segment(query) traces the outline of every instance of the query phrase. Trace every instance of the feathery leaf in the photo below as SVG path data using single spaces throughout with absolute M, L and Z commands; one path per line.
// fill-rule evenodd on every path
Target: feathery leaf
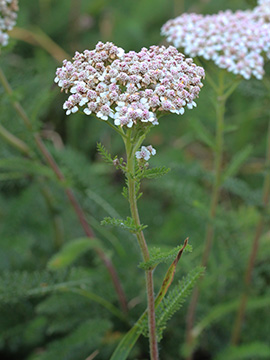
M 125 220 L 121 219 L 118 219 L 109 217 L 105 217 L 104 220 L 101 221 L 101 225 L 112 226 L 120 227 L 121 228 L 129 231 L 132 233 L 136 233 L 146 228 L 148 226 L 146 225 L 136 226 L 133 219 L 131 217 L 127 217 Z
M 160 248 L 155 248 L 150 249 L 150 258 L 147 262 L 143 262 L 138 265 L 138 267 L 145 270 L 149 270 L 154 268 L 160 263 L 171 261 L 176 257 L 182 247 L 182 245 L 181 245 L 169 251 L 162 252 Z M 192 252 L 192 247 L 191 245 L 187 245 L 185 249 L 185 251 Z

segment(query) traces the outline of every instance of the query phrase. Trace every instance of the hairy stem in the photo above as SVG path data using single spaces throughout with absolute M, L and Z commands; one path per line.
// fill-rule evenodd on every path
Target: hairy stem
M 262 234 L 265 220 L 262 213 L 259 218 L 255 232 L 250 255 L 248 261 L 244 277 L 244 290 L 241 296 L 237 313 L 235 319 L 231 340 L 232 345 L 236 346 L 239 342 L 241 334 L 242 326 L 244 320 L 250 287 L 251 287 L 252 275 L 259 246 L 260 239 Z M 266 159 L 265 163 L 266 175 L 264 180 L 263 197 L 263 205 L 266 210 L 269 203 L 270 193 L 270 121 L 268 127 L 267 140 Z
M 216 216 L 216 213 L 219 200 L 222 172 L 223 149 L 224 141 L 224 120 L 226 96 L 224 96 L 224 73 L 220 72 L 219 85 L 217 94 L 216 115 L 217 119 L 216 126 L 216 134 L 214 168 L 214 183 L 212 189 L 210 208 L 209 215 L 209 220 L 206 227 L 206 231 L 204 247 L 201 264 L 204 268 L 207 265 L 214 237 L 215 228 L 214 227 L 214 220 Z M 186 335 L 186 348 L 189 353 L 187 359 L 192 360 L 192 347 L 194 340 L 192 332 L 194 325 L 195 315 L 200 293 L 200 289 L 197 285 L 193 292 L 188 310 L 186 321 L 187 326 Z
M 131 140 L 131 130 L 128 133 L 129 136 L 124 140 L 126 148 L 127 158 L 127 169 L 128 187 L 129 195 L 130 211 L 136 227 L 140 227 L 141 225 L 137 205 L 136 183 L 135 176 L 135 152 L 142 142 L 144 138 L 144 136 L 140 138 L 136 144 L 133 144 Z M 147 302 L 148 304 L 148 320 L 150 351 L 150 356 L 151 360 L 158 360 L 159 357 L 158 352 L 158 347 L 156 333 L 155 306 L 154 290 L 153 279 L 153 271 L 148 269 L 145 273 L 146 279 Z M 136 235 L 141 251 L 143 259 L 145 262 L 149 260 L 150 257 L 146 241 L 142 230 L 137 231 Z
M 31 122 L 23 108 L 17 101 L 12 98 L 13 92 L 1 68 L 0 69 L 0 80 L 5 90 L 10 97 L 11 102 L 13 106 L 17 113 L 22 119 L 26 128 L 33 134 L 36 144 L 39 150 L 48 164 L 52 169 L 59 180 L 63 183 L 65 183 L 65 178 L 63 174 L 58 165 L 46 147 L 41 138 L 39 134 L 33 132 L 33 128 Z M 124 312 L 127 312 L 127 307 L 126 298 L 118 276 L 116 271 L 111 261 L 103 251 L 97 248 L 95 250 L 97 254 L 100 258 L 109 272 L 119 299 L 120 304 Z M 84 212 L 76 198 L 74 194 L 72 189 L 65 186 L 65 192 L 73 208 L 84 231 L 87 237 L 91 238 L 95 237 L 94 233 L 87 221 Z

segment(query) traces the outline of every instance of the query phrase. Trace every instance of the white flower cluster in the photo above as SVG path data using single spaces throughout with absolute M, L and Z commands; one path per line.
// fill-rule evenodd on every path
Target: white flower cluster
M 140 151 L 137 151 L 135 154 L 136 158 L 140 160 L 141 159 L 147 161 L 151 158 L 150 157 L 155 155 L 156 154 L 156 150 L 151 146 L 153 145 L 150 145 L 146 147 L 144 146 L 142 146 Z
M 201 56 L 208 60 L 213 60 L 219 67 L 224 68 L 235 74 L 239 74 L 248 80 L 253 75 L 258 79 L 262 79 L 264 72 L 264 55 L 270 59 L 270 0 L 260 0 L 257 7 L 252 10 L 231 12 L 230 10 L 225 11 L 221 11 L 217 14 L 205 16 L 193 13 L 189 14 L 186 13 L 172 20 L 170 20 L 161 28 L 161 33 L 166 36 L 168 41 L 178 48 L 184 48 L 184 52 L 190 56 Z
M 5 46 L 8 44 L 8 40 L 9 36 L 6 32 L 12 29 L 16 23 L 18 7 L 18 1 L 16 0 L 0 0 L 0 46 Z
M 140 52 L 131 51 L 127 53 L 122 49 L 109 42 L 105 43 L 99 42 L 93 51 L 86 50 L 82 53 L 76 52 L 72 62 L 64 59 L 62 67 L 57 69 L 55 81 L 62 89 L 71 94 L 63 106 L 67 115 L 77 112 L 80 106 L 86 115 L 94 114 L 102 120 L 114 119 L 114 124 L 118 126 L 126 126 L 130 128 L 135 124 L 142 123 L 158 124 L 157 115 L 161 112 L 170 112 L 180 114 L 184 114 L 184 107 L 191 108 L 197 104 L 193 100 L 198 97 L 202 84 L 201 80 L 204 75 L 204 68 L 195 65 L 191 59 L 187 58 L 173 47 L 153 46 L 148 49 L 142 48 Z
M 254 18 L 258 21 L 262 21 L 268 23 L 270 22 L 270 0 L 258 0 L 258 6 L 253 9 L 253 14 Z

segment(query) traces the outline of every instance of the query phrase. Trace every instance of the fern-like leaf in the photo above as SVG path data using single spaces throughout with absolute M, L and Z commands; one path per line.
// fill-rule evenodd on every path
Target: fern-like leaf
M 91 283 L 91 278 L 89 272 L 82 274 L 82 273 L 75 275 L 79 272 L 75 269 L 70 271 L 64 271 L 56 273 L 52 273 L 48 271 L 35 272 L 31 273 L 26 271 L 20 272 L 19 271 L 13 272 L 4 272 L 0 278 L 0 303 L 6 304 L 9 303 L 15 303 L 19 302 L 23 299 L 42 295 L 66 288 L 74 288 Z
M 150 258 L 147 262 L 143 262 L 138 265 L 138 267 L 145 270 L 149 270 L 154 268 L 160 263 L 167 262 L 171 261 L 176 258 L 177 255 L 182 247 L 182 245 L 180 245 L 169 251 L 162 252 L 160 248 L 155 248 L 150 249 Z M 192 250 L 192 246 L 188 244 L 185 248 L 185 251 L 191 252 Z
M 97 149 L 103 160 L 108 163 L 113 164 L 113 160 L 114 160 L 111 155 L 105 147 L 101 143 L 97 143 Z
M 164 166 L 162 167 L 157 167 L 145 170 L 141 173 L 140 178 L 155 179 L 163 176 L 167 174 L 170 170 L 171 169 Z
M 158 341 L 162 340 L 162 335 L 166 327 L 167 323 L 174 314 L 174 313 L 180 309 L 185 300 L 192 290 L 197 280 L 201 277 L 204 272 L 204 268 L 200 267 L 196 267 L 195 269 L 190 272 L 187 276 L 174 287 L 162 301 L 157 309 L 156 314 L 157 324 L 157 331 Z M 148 325 L 145 320 L 142 324 L 142 333 L 146 336 L 148 336 Z
M 104 220 L 101 221 L 101 225 L 112 226 L 120 227 L 121 228 L 129 231 L 132 233 L 136 233 L 146 228 L 148 226 L 146 225 L 136 226 L 133 219 L 131 217 L 127 217 L 125 220 L 121 219 L 118 219 L 109 217 L 105 217 Z

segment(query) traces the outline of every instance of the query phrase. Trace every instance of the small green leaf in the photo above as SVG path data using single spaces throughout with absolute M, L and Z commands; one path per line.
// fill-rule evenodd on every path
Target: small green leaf
M 112 226 L 120 227 L 121 228 L 129 231 L 132 233 L 136 233 L 146 228 L 147 226 L 148 225 L 144 225 L 136 226 L 133 219 L 131 217 L 127 217 L 125 220 L 121 219 L 113 218 L 109 217 L 105 217 L 104 220 L 101 221 L 101 225 Z
M 122 193 L 123 197 L 127 199 L 128 201 L 128 188 L 125 186 L 124 185 Z
M 250 145 L 248 145 L 248 146 L 241 150 L 234 156 L 229 164 L 225 170 L 223 176 L 223 182 L 229 177 L 233 177 L 238 171 L 239 169 L 247 159 L 250 155 L 252 151 L 253 147 Z
M 176 312 L 181 308 L 184 302 L 188 296 L 191 292 L 199 278 L 203 275 L 205 269 L 202 267 L 197 267 L 194 269 L 174 287 L 162 301 L 156 312 L 156 317 L 157 333 L 159 342 L 162 338 L 162 334 L 166 328 L 166 325 L 168 321 L 174 314 Z
M 75 261 L 82 255 L 88 251 L 95 248 L 100 248 L 102 243 L 97 239 L 83 238 L 79 238 L 71 241 L 62 247 L 60 251 L 52 256 L 47 265 L 48 269 L 53 270 L 58 270 L 66 267 L 70 265 Z
M 171 261 L 176 257 L 182 247 L 181 245 L 171 250 L 162 252 L 160 248 L 154 248 L 150 249 L 150 258 L 147 262 L 143 262 L 138 265 L 138 267 L 145 270 L 149 270 L 155 268 L 159 263 Z M 191 245 L 187 245 L 185 249 L 185 251 L 191 252 L 192 251 L 192 247 Z
M 113 159 L 112 157 L 105 147 L 101 143 L 97 143 L 97 149 L 101 156 L 104 161 L 108 163 L 113 164 Z
M 160 177 L 166 174 L 170 171 L 170 170 L 171 169 L 164 166 L 162 167 L 157 167 L 149 169 L 144 170 L 140 176 L 140 178 L 155 179 Z

